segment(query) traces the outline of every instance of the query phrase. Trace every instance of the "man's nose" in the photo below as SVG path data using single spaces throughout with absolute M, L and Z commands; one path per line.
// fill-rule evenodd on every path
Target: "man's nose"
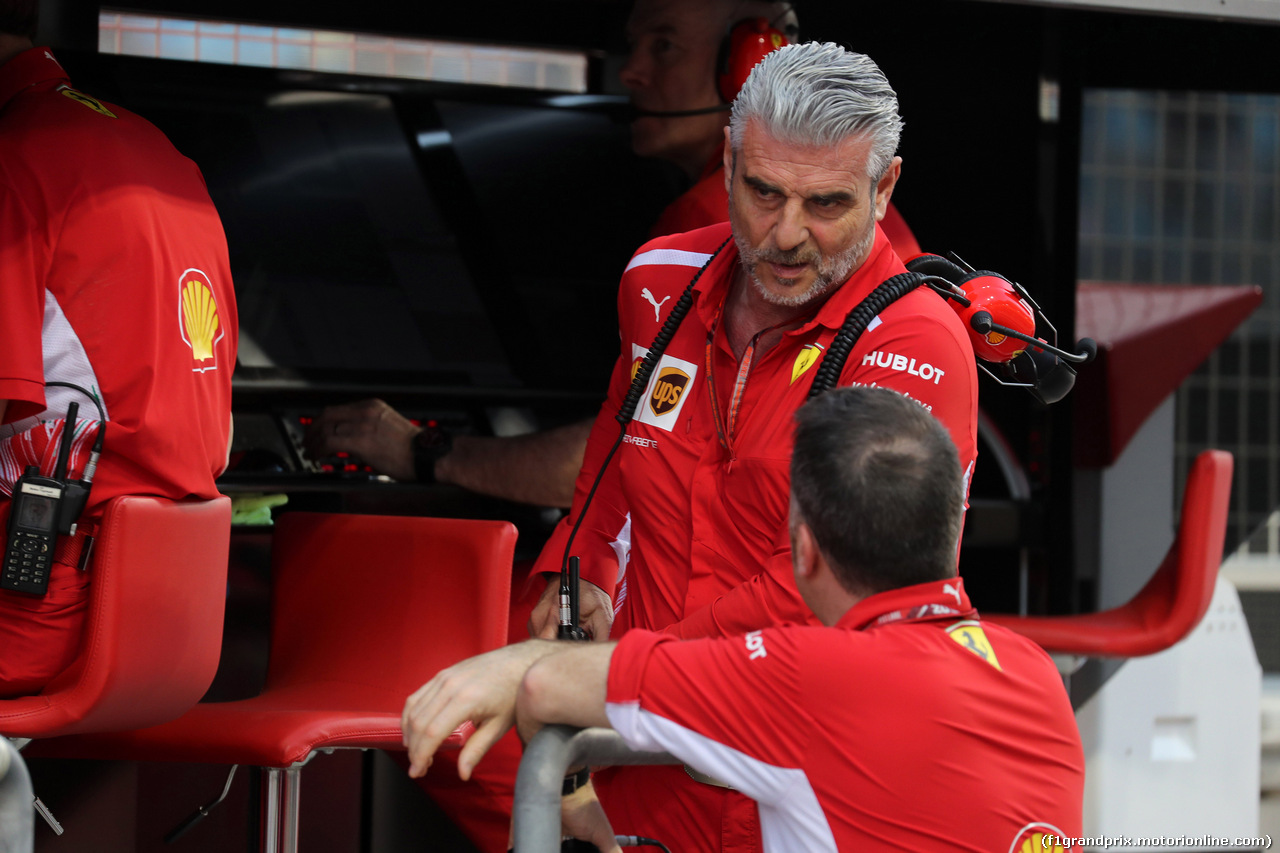
M 802 245 L 807 241 L 809 234 L 806 219 L 803 208 L 803 199 L 792 199 L 785 204 L 779 212 L 774 228 L 774 240 L 780 250 L 787 251 L 794 249 Z
M 644 87 L 648 81 L 650 72 L 648 63 L 645 59 L 641 50 L 633 49 L 629 53 L 626 61 L 619 72 L 619 79 L 623 86 L 633 91 Z

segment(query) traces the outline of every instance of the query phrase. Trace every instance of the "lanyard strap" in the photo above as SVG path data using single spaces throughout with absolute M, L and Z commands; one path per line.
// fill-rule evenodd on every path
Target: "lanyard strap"
M 738 367 L 726 422 L 720 411 L 716 389 L 712 364 L 713 342 L 716 327 L 720 318 L 717 314 L 717 321 L 708 335 L 706 345 L 706 364 L 708 388 L 714 422 L 719 442 L 726 450 L 732 451 L 731 445 L 738 415 L 754 356 L 756 346 L 760 333 L 752 338 L 745 351 Z
M 784 321 L 759 331 L 750 339 L 739 362 L 726 419 L 720 412 L 712 362 L 715 334 L 720 325 L 725 305 L 723 300 L 717 310 L 706 339 L 705 355 L 708 389 L 713 418 L 720 444 L 732 454 L 732 443 L 742 402 L 758 344 L 764 335 L 794 324 L 795 320 Z
M 930 603 L 907 609 L 902 609 L 889 612 L 882 615 L 873 622 L 871 626 L 879 626 L 892 623 L 899 624 L 956 617 L 966 615 L 955 608 L 946 605 L 935 603 Z

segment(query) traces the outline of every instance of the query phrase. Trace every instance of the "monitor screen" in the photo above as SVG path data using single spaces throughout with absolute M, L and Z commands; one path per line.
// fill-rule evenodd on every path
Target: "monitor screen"
M 111 58 L 120 103 L 154 122 L 200 166 L 227 233 L 240 316 L 241 338 L 238 377 L 269 377 L 275 373 L 353 381 L 376 376 L 380 382 L 484 387 L 602 391 L 617 352 L 615 301 L 619 275 L 663 205 L 679 191 L 678 180 L 663 166 L 630 153 L 627 127 L 600 110 L 567 108 L 548 95 L 457 86 L 351 87 L 311 76 L 303 85 L 279 72 L 163 63 L 183 78 L 154 73 L 126 58 Z

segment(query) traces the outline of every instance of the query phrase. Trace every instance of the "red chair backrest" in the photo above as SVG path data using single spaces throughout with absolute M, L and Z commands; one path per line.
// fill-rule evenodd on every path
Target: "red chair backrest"
M 1233 465 L 1231 453 L 1210 449 L 1198 455 L 1188 476 L 1177 534 L 1160 567 L 1142 589 L 1126 604 L 1101 612 L 1064 616 L 1020 616 L 1009 614 L 982 614 L 985 620 L 1005 626 L 1029 638 L 1048 651 L 1100 657 L 1137 657 L 1161 652 L 1180 641 L 1200 623 L 1212 600 L 1223 552 Z
M 273 544 L 271 654 L 267 682 L 271 691 L 328 681 L 328 694 L 340 702 L 349 695 L 353 707 L 381 707 L 399 713 L 405 698 L 446 665 L 505 644 L 513 554 L 517 533 L 511 523 L 499 521 L 288 512 L 279 519 Z
M 0 733 L 13 737 L 38 737 L 139 728 L 175 719 L 197 703 L 212 682 L 220 654 L 226 592 L 231 504 L 226 496 L 207 501 L 174 501 L 158 497 L 124 496 L 107 501 L 91 564 L 90 600 L 81 650 L 74 662 L 38 695 L 0 701 Z
M 1109 646 L 1126 657 L 1155 653 L 1178 643 L 1200 623 L 1212 600 L 1222 560 L 1234 462 L 1231 454 L 1220 450 L 1207 450 L 1198 455 L 1188 476 L 1176 539 L 1155 575 L 1128 605 L 1146 628 L 1142 636 L 1116 637 Z

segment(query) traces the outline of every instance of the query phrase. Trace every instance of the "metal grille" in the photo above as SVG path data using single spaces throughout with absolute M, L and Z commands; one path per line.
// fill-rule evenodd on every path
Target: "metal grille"
M 1267 521 L 1280 505 L 1280 118 L 1280 96 L 1245 94 L 1094 89 L 1085 92 L 1082 131 L 1078 275 L 1079 279 L 1162 284 L 1256 284 L 1264 288 L 1264 303 L 1179 389 L 1176 396 L 1175 477 L 1180 489 L 1195 454 L 1210 446 L 1233 452 L 1236 461 L 1226 549 L 1277 556 L 1277 536 L 1268 534 Z

